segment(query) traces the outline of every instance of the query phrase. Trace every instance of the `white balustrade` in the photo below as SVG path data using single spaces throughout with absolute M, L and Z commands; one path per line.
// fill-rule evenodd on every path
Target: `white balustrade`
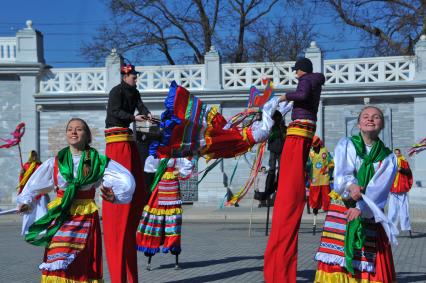
M 14 37 L 0 37 L 0 62 L 14 62 L 16 59 L 16 38 Z
M 414 57 L 408 56 L 397 56 L 393 57 L 381 57 L 363 58 L 334 60 L 324 60 L 324 74 L 326 78 L 326 84 L 351 84 L 374 83 L 397 82 L 413 80 L 415 72 L 415 66 Z
M 222 64 L 222 84 L 224 89 L 248 89 L 253 85 L 258 87 L 262 86 L 262 79 L 273 79 L 274 87 L 277 88 L 287 86 L 293 86 L 297 84 L 297 80 L 294 73 L 291 69 L 295 62 L 279 62 L 275 63 L 271 62 L 266 62 L 264 63 L 246 63 Z
M 414 57 L 397 56 L 399 57 L 384 57 L 331 60 L 324 60 L 324 73 L 327 85 L 335 85 L 377 83 L 399 82 L 410 81 L 414 79 L 415 69 Z M 223 89 L 248 89 L 252 86 L 263 87 L 262 79 L 273 79 L 274 88 L 294 87 L 298 84 L 294 73 L 291 69 L 295 62 L 267 62 L 265 63 L 252 63 L 222 64 L 222 81 Z M 106 77 L 106 68 L 70 68 L 68 69 L 51 69 L 42 79 L 40 85 L 40 93 L 105 93 Z M 173 66 L 141 66 L 136 68 L 140 73 L 138 78 L 137 87 L 140 91 L 164 91 L 168 90 L 170 83 L 174 80 L 179 84 L 190 90 L 203 90 L 206 75 L 204 65 L 177 65 Z
M 106 75 L 105 68 L 75 68 L 59 69 L 50 69 L 42 78 L 40 84 L 40 93 L 105 93 Z
M 174 80 L 180 85 L 191 90 L 199 90 L 203 89 L 205 77 L 204 65 L 175 65 L 171 66 L 146 66 L 136 67 L 136 71 L 140 72 L 137 83 L 137 88 L 141 91 L 161 91 L 168 90 L 171 82 Z

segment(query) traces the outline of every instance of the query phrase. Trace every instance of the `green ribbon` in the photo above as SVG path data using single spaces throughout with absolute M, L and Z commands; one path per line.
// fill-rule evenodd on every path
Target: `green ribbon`
M 69 216 L 69 210 L 78 190 L 83 186 L 95 183 L 102 178 L 104 172 L 109 160 L 106 156 L 101 155 L 94 149 L 90 147 L 89 152 L 90 160 L 82 156 L 78 167 L 77 176 L 74 178 L 73 157 L 69 147 L 60 150 L 57 156 L 58 160 L 58 168 L 61 175 L 66 181 L 68 185 L 67 189 L 64 192 L 60 205 L 54 207 L 48 210 L 47 214 L 42 217 L 30 226 L 28 233 L 25 237 L 25 240 L 29 243 L 38 246 L 48 246 L 50 243 L 52 238 Z M 84 177 L 83 170 L 83 166 L 85 162 L 90 162 L 90 171 L 88 175 Z M 46 233 L 41 235 L 44 230 Z
M 163 175 L 167 168 L 167 164 L 170 158 L 163 158 L 165 159 L 161 159 L 156 171 L 153 182 L 151 185 L 150 192 L 152 192 L 153 191 Z
M 383 142 L 379 139 L 375 141 L 369 153 L 367 154 L 364 141 L 361 134 L 351 137 L 351 140 L 355 147 L 356 153 L 362 160 L 362 163 L 356 176 L 358 183 L 363 189 L 362 193 L 364 194 L 367 186 L 369 182 L 373 177 L 375 173 L 374 167 L 374 163 L 384 160 L 392 151 L 386 147 Z M 352 265 L 355 249 L 361 249 L 364 244 L 366 236 L 365 234 L 364 223 L 360 217 L 357 218 L 347 223 L 344 245 L 346 268 L 350 273 L 354 274 L 354 270 Z M 346 205 L 350 208 L 354 208 L 357 202 L 347 202 Z

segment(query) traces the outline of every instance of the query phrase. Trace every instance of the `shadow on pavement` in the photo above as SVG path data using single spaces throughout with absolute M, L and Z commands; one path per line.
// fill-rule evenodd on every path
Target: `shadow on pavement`
M 241 256 L 237 257 L 230 257 L 222 259 L 214 260 L 199 261 L 187 262 L 180 262 L 179 265 L 182 269 L 198 268 L 203 267 L 210 266 L 218 264 L 221 264 L 235 262 L 245 260 L 257 259 L 258 260 L 263 260 L 263 256 Z M 163 269 L 172 268 L 176 265 L 172 264 L 168 264 L 166 265 L 162 265 L 157 269 Z M 263 261 L 262 264 L 263 266 Z M 199 281 L 194 281 L 197 282 Z
M 397 279 L 399 283 L 418 282 L 425 282 L 426 280 L 426 273 L 422 272 L 400 272 L 398 273 L 397 274 Z
M 315 275 L 316 270 L 302 270 L 297 272 L 297 282 L 313 282 Z
M 232 270 L 214 274 L 208 275 L 198 276 L 186 279 L 178 280 L 174 280 L 166 282 L 164 283 L 183 283 L 188 282 L 186 283 L 198 282 L 196 283 L 209 282 L 219 280 L 223 280 L 229 278 L 241 275 L 245 273 L 252 272 L 258 272 L 263 270 L 263 267 L 252 267 L 248 268 L 244 268 Z

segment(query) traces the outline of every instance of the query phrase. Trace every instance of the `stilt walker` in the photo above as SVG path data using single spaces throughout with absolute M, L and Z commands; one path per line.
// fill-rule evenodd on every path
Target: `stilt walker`
M 139 121 L 143 121 L 151 118 L 151 114 L 144 105 L 141 99 L 140 94 L 136 88 L 137 73 L 133 65 L 124 65 L 121 70 L 123 77 L 122 82 L 111 90 L 109 97 L 107 111 L 105 136 L 106 142 L 106 155 L 122 165 L 132 172 L 136 182 L 136 188 L 131 203 L 127 204 L 118 204 L 103 202 L 102 210 L 106 256 L 112 283 L 138 282 L 137 258 L 136 243 L 136 231 L 142 212 L 143 207 L 146 203 L 147 195 L 146 189 L 143 178 L 143 169 L 136 143 L 133 139 L 132 132 L 129 127 L 132 122 Z M 134 115 L 136 108 L 139 111 L 139 115 Z
M 157 172 L 153 185 L 153 191 L 147 205 L 144 208 L 143 214 L 137 232 L 137 246 L 138 250 L 143 252 L 148 258 L 147 270 L 151 270 L 151 265 L 152 257 L 160 251 L 160 246 L 162 246 L 162 253 L 169 253 L 175 255 L 175 269 L 179 269 L 179 255 L 181 251 L 182 204 L 179 183 L 179 176 L 185 178 L 192 173 L 193 164 L 188 159 L 182 158 L 166 158 L 161 161 L 150 156 L 146 159 L 145 168 L 145 172 Z
M 299 79 L 298 87 L 295 92 L 286 94 L 281 97 L 282 100 L 294 101 L 292 115 L 292 121 L 288 126 L 286 139 L 281 157 L 277 195 L 275 200 L 271 231 L 264 257 L 264 278 L 267 283 L 278 282 L 296 282 L 298 232 L 305 203 L 305 168 L 316 127 L 317 114 L 322 86 L 326 80 L 323 74 L 313 72 L 312 62 L 307 57 L 297 61 L 293 69 Z
M 309 154 L 309 158 L 307 164 L 307 169 L 309 178 L 309 207 L 311 207 L 314 215 L 313 232 L 314 236 L 316 233 L 316 222 L 318 213 L 321 208 L 327 212 L 330 201 L 329 192 L 330 194 L 330 174 L 334 166 L 334 164 L 329 153 L 318 136 L 314 136 L 312 147 Z

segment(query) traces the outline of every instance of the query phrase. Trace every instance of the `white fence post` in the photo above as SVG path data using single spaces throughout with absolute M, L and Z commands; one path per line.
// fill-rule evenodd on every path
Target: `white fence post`
M 43 35 L 32 27 L 32 21 L 28 19 L 26 23 L 27 27 L 20 30 L 16 33 L 16 45 L 17 43 L 16 52 L 16 61 L 20 62 L 45 63 L 44 57 L 43 40 Z
M 118 54 L 115 48 L 113 48 L 110 53 L 107 57 L 105 61 L 106 73 L 106 77 L 105 92 L 108 94 L 112 88 L 121 82 L 121 74 L 120 72 L 121 66 L 123 62 L 123 57 Z
M 323 71 L 323 65 L 322 54 L 321 49 L 317 46 L 315 41 L 312 41 L 310 44 L 309 48 L 306 49 L 305 53 L 305 57 L 310 59 L 312 61 L 313 65 L 313 71 L 316 72 L 322 73 Z
M 207 90 L 218 90 L 222 89 L 221 76 L 221 69 L 220 58 L 219 54 L 213 45 L 210 50 L 210 51 L 206 53 L 204 57 L 205 61 L 205 74 L 204 89 Z

